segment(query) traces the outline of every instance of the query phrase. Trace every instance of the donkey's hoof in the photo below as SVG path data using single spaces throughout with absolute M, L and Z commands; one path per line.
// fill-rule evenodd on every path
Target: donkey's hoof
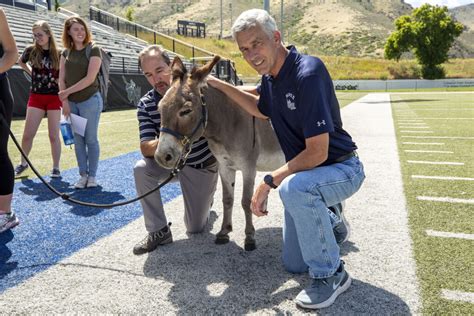
M 257 248 L 256 246 L 256 242 L 254 241 L 250 241 L 252 242 L 245 242 L 245 243 L 244 247 L 245 251 L 252 251 L 256 249 Z
M 230 240 L 230 239 L 228 235 L 217 235 L 215 240 L 215 244 L 225 244 L 229 242 Z

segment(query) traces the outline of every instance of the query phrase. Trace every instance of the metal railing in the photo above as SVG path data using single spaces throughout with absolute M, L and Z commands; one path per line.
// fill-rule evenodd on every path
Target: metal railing
M 166 49 L 173 52 L 186 57 L 186 58 L 207 57 L 215 55 L 212 52 L 199 48 L 149 28 L 127 20 L 110 13 L 102 10 L 92 6 L 89 9 L 89 19 L 111 27 L 120 32 L 128 34 L 140 39 L 144 40 L 149 43 L 157 44 L 162 46 Z
M 125 19 L 92 6 L 89 9 L 89 17 L 91 21 L 95 21 L 112 28 L 119 32 L 127 34 L 151 44 L 155 44 L 160 45 L 164 48 L 188 59 L 194 64 L 199 60 L 210 60 L 215 54 L 211 52 L 194 46 L 149 28 Z M 233 61 L 222 59 L 216 67 L 216 75 L 222 79 L 237 85 L 242 83 L 237 74 Z

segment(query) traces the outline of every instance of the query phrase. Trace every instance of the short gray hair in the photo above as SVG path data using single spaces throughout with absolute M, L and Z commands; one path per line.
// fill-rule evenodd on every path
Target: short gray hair
M 273 36 L 273 32 L 278 30 L 275 20 L 269 15 L 267 11 L 260 9 L 252 9 L 242 12 L 234 23 L 232 27 L 232 34 L 234 39 L 236 38 L 236 34 L 243 31 L 247 30 L 252 27 L 260 25 L 264 31 L 270 38 Z
M 138 66 L 141 68 L 142 61 L 144 57 L 149 56 L 155 55 L 161 57 L 165 63 L 169 66 L 171 63 L 169 55 L 167 53 L 161 46 L 157 45 L 150 45 L 146 47 L 139 53 L 138 58 Z

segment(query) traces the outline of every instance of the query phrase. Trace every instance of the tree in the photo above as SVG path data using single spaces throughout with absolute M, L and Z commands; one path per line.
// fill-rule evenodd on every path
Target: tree
M 413 52 L 418 62 L 422 67 L 421 71 L 424 79 L 433 79 L 444 78 L 445 75 L 444 68 L 440 65 L 448 60 L 448 52 L 454 41 L 463 31 L 464 27 L 461 23 L 454 21 L 448 12 L 447 7 L 432 6 L 427 3 L 412 11 L 411 16 L 405 15 L 398 18 L 395 22 L 396 30 L 389 36 L 385 45 L 385 58 L 399 60 L 403 52 L 409 51 Z
M 125 16 L 128 21 L 133 21 L 134 18 L 133 17 L 134 11 L 133 7 L 129 6 L 128 6 L 126 10 Z

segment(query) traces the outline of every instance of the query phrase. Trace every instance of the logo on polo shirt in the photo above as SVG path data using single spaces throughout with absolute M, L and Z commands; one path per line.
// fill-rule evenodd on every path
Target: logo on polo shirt
M 318 128 L 319 127 L 323 125 L 327 125 L 326 124 L 325 120 L 321 120 L 323 121 L 317 121 Z
M 292 93 L 288 92 L 285 96 L 286 96 L 287 107 L 291 110 L 295 110 L 296 109 L 295 102 L 295 97 Z

